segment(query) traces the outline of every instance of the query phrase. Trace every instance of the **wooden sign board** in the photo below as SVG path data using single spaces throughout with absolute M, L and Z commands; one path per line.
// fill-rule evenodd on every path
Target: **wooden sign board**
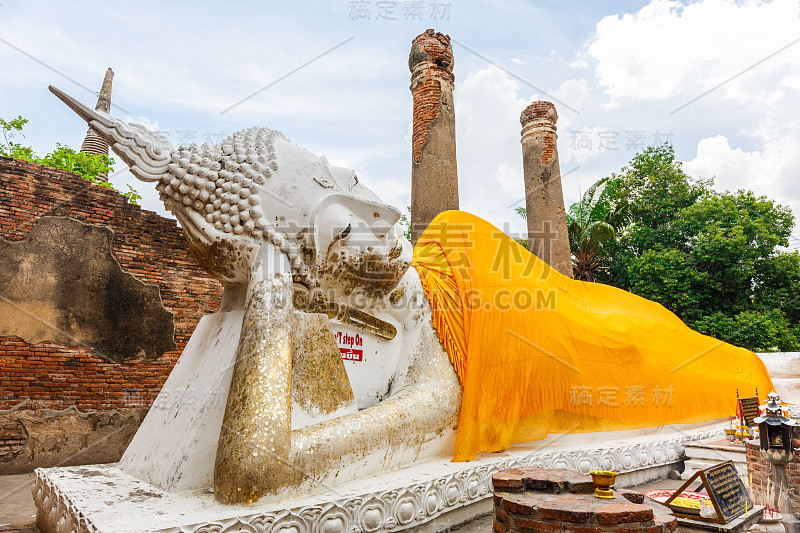
M 676 516 L 724 524 L 753 509 L 753 505 L 732 461 L 727 461 L 696 472 L 672 496 L 663 503 L 674 511 Z M 717 514 L 717 518 L 703 518 L 693 513 L 687 514 L 685 509 L 671 503 L 680 494 L 699 476 Z
M 759 401 L 757 397 L 750 397 L 746 398 L 738 398 L 739 406 L 739 411 L 743 418 L 745 427 L 751 427 L 755 425 L 753 419 L 759 416 Z

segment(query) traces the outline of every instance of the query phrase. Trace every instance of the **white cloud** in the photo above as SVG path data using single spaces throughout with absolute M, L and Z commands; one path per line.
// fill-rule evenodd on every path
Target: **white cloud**
M 735 190 L 743 188 L 764 191 L 766 187 L 772 189 L 770 181 L 779 173 L 781 163 L 775 159 L 768 158 L 759 151 L 746 152 L 739 148 L 732 148 L 728 138 L 722 135 L 703 139 L 698 143 L 696 156 L 691 160 L 684 163 L 684 170 L 690 175 L 696 177 L 715 178 L 715 190 Z
M 558 123 L 559 127 L 569 127 L 572 123 L 572 119 L 575 115 L 570 109 L 564 109 L 565 105 L 577 110 L 581 109 L 589 96 L 589 91 L 587 79 L 582 78 L 580 79 L 569 79 L 562 82 L 557 89 L 549 91 L 547 99 L 554 100 L 556 107 L 560 110 Z
M 138 124 L 143 126 L 149 130 L 153 132 L 159 132 L 160 130 L 159 124 L 157 120 L 152 120 L 147 117 L 143 116 L 137 116 L 127 115 L 124 120 L 125 122 Z
M 797 143 L 795 139 L 785 138 L 765 144 L 762 150 L 747 151 L 732 147 L 728 138 L 721 135 L 703 139 L 698 143 L 696 157 L 684 163 L 684 170 L 693 177 L 715 178 L 714 188 L 719 191 L 745 189 L 752 190 L 758 195 L 764 195 L 784 205 L 788 205 L 796 215 L 800 214 L 800 182 L 797 178 L 800 173 L 800 155 L 796 150 Z
M 560 127 L 559 140 L 559 158 L 562 164 L 577 164 L 582 165 L 593 159 L 603 156 L 610 150 L 619 150 L 624 140 L 620 138 L 620 133 L 606 126 L 595 126 L 565 131 Z
M 594 64 L 596 81 L 606 98 L 601 107 L 622 116 L 638 108 L 651 121 L 673 132 L 684 148 L 696 146 L 696 156 L 685 163 L 685 170 L 692 176 L 714 177 L 717 190 L 746 188 L 790 206 L 800 215 L 800 155 L 796 155 L 800 109 L 800 76 L 800 42 L 795 43 L 800 29 L 800 6 L 796 0 L 702 0 L 696 1 L 654 0 L 636 12 L 605 17 L 599 21 L 583 56 Z M 690 104 L 678 113 L 669 113 L 683 104 Z
M 577 59 L 570 62 L 568 66 L 571 68 L 578 69 L 585 69 L 589 67 L 589 63 L 584 59 Z
M 596 31 L 586 53 L 597 62 L 595 73 L 598 81 L 612 101 L 627 98 L 652 100 L 663 99 L 678 95 L 693 97 L 703 93 L 784 47 L 798 37 L 798 5 L 795 0 L 775 0 L 771 2 L 756 0 L 703 0 L 693 3 L 668 0 L 655 0 L 635 13 L 604 17 L 596 26 Z M 770 58 L 721 88 L 724 95 L 733 98 L 753 98 L 747 91 L 754 86 L 768 87 L 763 78 L 774 75 L 778 79 L 790 76 L 800 64 L 800 43 Z
M 528 104 L 528 100 L 518 96 L 519 84 L 507 76 L 506 72 L 494 66 L 469 73 L 463 81 L 457 84 L 455 95 L 459 189 L 461 209 L 474 213 L 497 225 L 514 217 L 512 210 L 508 206 L 524 196 L 519 115 Z M 513 231 L 522 231 L 525 222 L 514 220 Z
M 456 89 L 456 119 L 459 186 L 461 209 L 475 213 L 500 227 L 505 227 L 514 233 L 525 232 L 525 222 L 514 214 L 513 207 L 525 206 L 519 115 L 531 103 L 542 95 L 523 95 L 520 85 L 502 70 L 494 66 L 469 73 Z M 590 160 L 606 156 L 609 152 L 603 145 L 609 143 L 608 126 L 585 128 L 591 140 L 591 147 L 580 146 L 574 142 L 573 122 L 576 116 L 562 105 L 555 103 L 561 114 L 557 122 L 559 157 L 563 174 Z M 574 108 L 580 108 L 589 97 L 589 87 L 586 79 L 567 79 L 556 88 L 548 91 L 548 100 L 558 100 Z M 576 176 L 571 176 L 565 187 L 577 190 L 587 182 L 592 183 L 598 177 L 586 176 L 578 180 Z M 510 226 L 504 225 L 509 220 Z

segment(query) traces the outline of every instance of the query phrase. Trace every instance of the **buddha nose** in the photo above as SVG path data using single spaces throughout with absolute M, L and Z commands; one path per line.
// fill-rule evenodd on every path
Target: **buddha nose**
M 386 238 L 390 232 L 392 228 L 393 224 L 391 224 L 385 219 L 380 218 L 375 220 L 370 224 L 370 228 L 373 234 L 378 238 L 382 240 Z
M 393 228 L 400 218 L 400 211 L 388 205 L 372 204 L 368 214 L 362 212 L 362 217 L 368 225 L 375 236 L 380 239 L 385 239 L 390 233 Z

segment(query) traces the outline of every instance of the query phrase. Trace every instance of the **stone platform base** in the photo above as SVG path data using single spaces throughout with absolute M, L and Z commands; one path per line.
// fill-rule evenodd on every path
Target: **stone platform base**
M 677 529 L 677 520 L 670 509 L 644 497 L 641 493 L 616 489 L 607 497 L 594 497 L 595 487 L 590 476 L 571 470 L 528 467 L 504 470 L 493 475 L 494 497 L 494 513 L 493 532 L 498 533 L 521 531 L 541 533 L 671 533 Z
M 738 442 L 731 444 L 726 437 L 694 442 L 687 445 L 685 452 L 687 457 L 682 478 L 687 479 L 697 471 L 728 460 L 732 461 L 738 473 L 743 476 L 747 476 L 747 462 L 745 445 Z
M 545 468 L 567 468 L 586 473 L 595 468 L 620 472 L 616 486 L 640 483 L 674 467 L 684 456 L 684 448 L 688 443 L 721 435 L 723 424 L 710 425 L 592 434 L 552 435 L 543 441 L 515 446 L 503 453 L 481 454 L 471 462 L 453 463 L 447 458 L 426 461 L 407 468 L 349 482 L 333 487 L 321 487 L 313 493 L 281 499 L 265 498 L 248 506 L 231 506 L 218 504 L 209 489 L 170 493 L 135 478 L 114 464 L 37 470 L 33 494 L 38 511 L 37 523 L 43 532 L 121 532 L 218 533 L 235 531 L 297 533 L 372 533 L 419 529 L 432 533 L 449 528 L 490 512 L 492 504 L 491 474 L 505 469 L 534 466 Z

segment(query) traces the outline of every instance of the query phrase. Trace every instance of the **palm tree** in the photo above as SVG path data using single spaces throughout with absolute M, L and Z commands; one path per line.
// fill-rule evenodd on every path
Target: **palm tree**
M 607 258 L 603 248 L 604 243 L 615 240 L 617 231 L 626 225 L 629 219 L 629 203 L 617 194 L 621 183 L 619 178 L 613 176 L 601 179 L 588 188 L 580 200 L 570 206 L 566 213 L 569 240 L 573 263 L 573 274 L 575 279 L 592 282 L 597 282 L 597 273 L 608 268 L 604 264 Z M 520 207 L 515 211 L 524 218 L 527 214 L 525 208 Z
M 567 212 L 568 233 L 573 259 L 574 279 L 592 282 L 597 281 L 597 273 L 608 268 L 604 264 L 607 257 L 604 251 L 604 243 L 615 240 L 618 229 L 624 227 L 629 218 L 629 203 L 616 194 L 621 184 L 618 177 L 606 177 L 590 186 L 579 201 L 571 205 Z

